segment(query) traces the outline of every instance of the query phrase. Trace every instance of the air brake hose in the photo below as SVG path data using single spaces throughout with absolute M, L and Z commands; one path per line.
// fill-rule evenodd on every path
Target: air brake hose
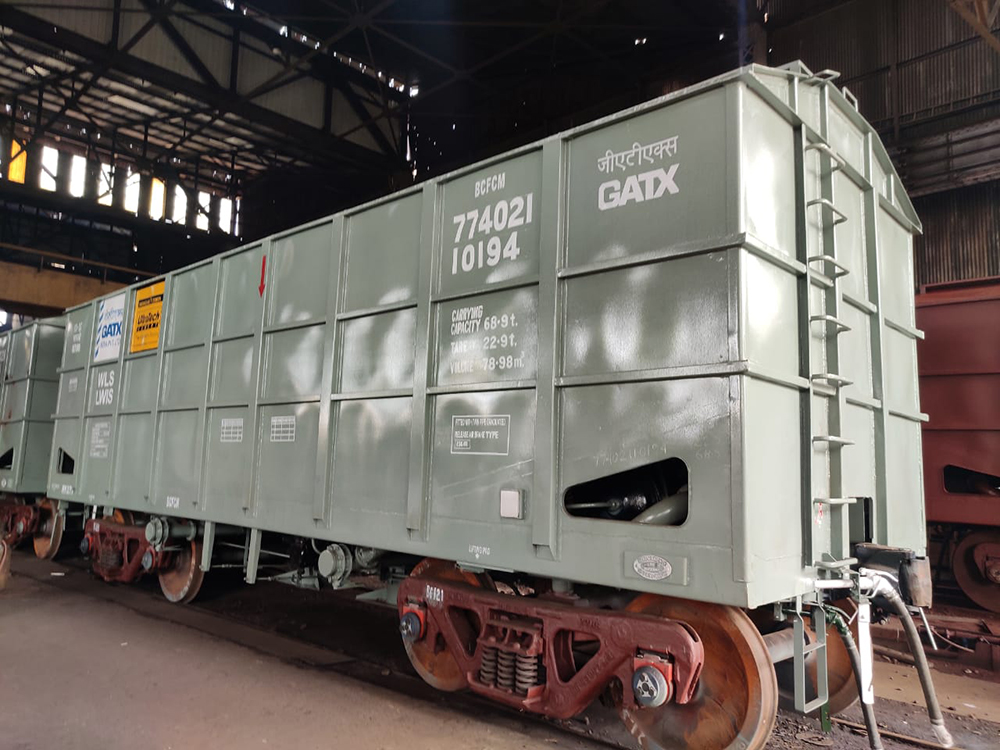
M 870 576 L 873 581 L 872 596 L 881 596 L 885 598 L 899 617 L 916 667 L 924 694 L 931 726 L 938 741 L 945 748 L 953 747 L 954 742 L 944 723 L 943 715 L 937 698 L 925 652 L 913 619 L 902 599 L 894 587 L 875 571 L 861 571 Z
M 883 750 L 880 734 L 876 722 L 873 705 L 864 701 L 864 687 L 862 681 L 862 671 L 860 654 L 853 636 L 842 613 L 837 608 L 828 608 L 827 612 L 840 634 L 849 656 L 859 696 L 861 708 L 868 735 L 871 750 Z

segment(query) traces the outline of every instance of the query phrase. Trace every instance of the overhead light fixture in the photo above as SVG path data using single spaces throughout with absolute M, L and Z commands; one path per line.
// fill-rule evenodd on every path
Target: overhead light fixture
M 646 44 L 647 42 L 647 38 L 643 37 L 641 38 L 636 38 L 634 44 L 636 46 L 641 46 Z
M 725 36 L 724 32 L 720 32 L 718 39 L 720 41 L 724 40 Z
M 414 85 L 410 87 L 410 89 L 409 94 L 411 98 L 416 97 L 419 93 L 419 86 L 415 85 Z

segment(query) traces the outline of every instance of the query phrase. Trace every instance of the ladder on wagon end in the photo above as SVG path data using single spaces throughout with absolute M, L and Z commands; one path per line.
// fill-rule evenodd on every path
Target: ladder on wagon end
M 842 318 L 841 280 L 851 271 L 837 256 L 837 226 L 851 220 L 835 203 L 834 174 L 847 166 L 844 160 L 828 143 L 830 82 L 840 74 L 824 71 L 803 79 L 804 85 L 820 81 L 820 114 L 821 134 L 812 133 L 803 123 L 797 126 L 798 257 L 807 270 L 799 285 L 800 323 L 800 368 L 808 378 L 808 387 L 802 394 L 803 443 L 802 452 L 804 563 L 831 577 L 839 577 L 858 561 L 851 554 L 849 509 L 858 499 L 844 495 L 842 450 L 854 443 L 843 435 L 842 418 L 845 402 L 844 389 L 853 383 L 841 373 L 841 336 L 852 329 Z M 799 606 L 793 616 L 795 643 L 793 657 L 795 710 L 808 714 L 826 705 L 829 699 L 825 612 L 820 606 L 811 610 L 813 641 L 808 641 L 805 617 Z M 814 487 L 813 465 L 816 452 L 825 451 L 827 481 L 822 489 Z M 805 691 L 810 682 L 807 666 L 815 666 L 815 696 L 808 696 Z M 816 337 L 821 339 L 818 361 L 819 367 L 814 367 L 813 348 Z M 825 414 L 813 415 L 818 396 L 825 405 Z M 814 305 L 814 289 L 818 290 L 818 305 Z M 798 84 L 796 80 L 793 96 L 797 98 Z M 817 247 L 811 247 L 813 237 L 817 237 Z M 816 168 L 810 173 L 810 158 Z

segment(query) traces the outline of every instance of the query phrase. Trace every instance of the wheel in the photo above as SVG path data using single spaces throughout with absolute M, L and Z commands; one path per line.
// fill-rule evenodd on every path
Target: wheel
M 990 529 L 975 531 L 968 534 L 959 542 L 952 560 L 952 571 L 962 591 L 974 602 L 981 607 L 992 612 L 1000 612 L 1000 531 Z
M 172 553 L 171 567 L 160 572 L 158 577 L 161 589 L 166 599 L 173 603 L 188 603 L 194 600 L 200 590 L 204 577 L 204 573 L 200 567 L 202 548 L 201 540 L 180 541 L 181 549 Z
M 112 515 L 105 515 L 103 519 L 124 525 L 135 525 L 134 516 L 132 511 L 117 508 L 113 510 Z
M 734 607 L 642 594 L 629 604 L 625 610 L 678 620 L 685 623 L 695 631 L 704 644 L 705 661 L 693 701 L 683 705 L 670 702 L 656 708 L 626 708 L 620 698 L 616 701 L 622 721 L 644 750 L 736 749 L 743 750 L 759 750 L 764 747 L 775 725 L 778 706 L 778 692 L 775 674 L 766 646 L 758 630 L 743 611 Z
M 859 698 L 849 655 L 837 628 L 833 625 L 828 625 L 826 634 L 829 699 L 829 710 L 831 715 L 839 715 L 857 702 Z M 779 705 L 783 710 L 794 711 L 794 671 L 793 662 L 789 659 L 775 665 L 775 669 L 779 691 Z M 807 675 L 810 681 L 806 689 L 806 699 L 810 700 L 817 695 L 816 684 L 817 680 L 815 656 L 809 656 L 806 661 Z M 856 605 L 850 598 L 832 603 L 851 617 L 856 613 Z M 806 627 L 807 638 L 810 643 L 815 640 L 814 632 L 808 623 Z M 850 626 L 857 641 L 857 628 L 855 619 Z
M 0 591 L 5 589 L 10 576 L 11 558 L 11 553 L 10 546 L 2 539 L 0 539 Z
M 441 637 L 435 639 L 425 638 L 412 642 L 404 642 L 407 655 L 418 674 L 429 684 L 439 690 L 452 692 L 464 689 L 468 686 L 467 677 Z M 483 579 L 470 572 L 462 570 L 452 562 L 428 558 L 419 563 L 411 573 L 412 577 L 432 579 L 464 583 L 478 587 L 483 587 Z
M 41 559 L 53 559 L 57 553 L 62 539 L 64 527 L 64 516 L 60 515 L 58 501 L 47 498 L 43 498 L 39 501 L 38 505 L 41 518 L 37 529 L 33 537 L 33 547 L 36 556 Z

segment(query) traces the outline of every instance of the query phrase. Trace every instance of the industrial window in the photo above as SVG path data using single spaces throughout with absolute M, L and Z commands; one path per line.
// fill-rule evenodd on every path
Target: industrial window
M 69 189 L 71 195 L 75 197 L 83 197 L 85 191 L 85 187 L 87 168 L 87 162 L 85 157 L 77 155 L 73 155 L 71 163 Z
M 56 189 L 56 177 L 58 172 L 59 152 L 54 148 L 45 145 L 42 151 L 41 167 L 39 175 L 39 187 L 44 190 L 53 191 Z
M 133 214 L 138 214 L 141 176 L 138 172 L 131 172 L 131 169 L 126 181 L 124 209 Z
M 173 214 L 171 218 L 173 223 L 184 224 L 186 219 L 187 205 L 187 193 L 178 185 L 174 187 L 174 199 Z
M 231 227 L 233 203 L 231 199 L 227 198 L 222 198 L 219 202 L 219 228 L 226 233 L 231 233 Z
M 688 470 L 684 460 L 675 457 L 590 480 L 568 488 L 564 497 L 564 506 L 569 515 L 616 521 L 636 522 L 650 525 L 667 526 L 682 525 L 687 518 L 689 505 Z M 613 458 L 619 461 L 617 453 Z
M 166 189 L 165 184 L 162 180 L 154 178 L 152 182 L 150 196 L 149 214 L 150 218 L 158 221 L 164 217 Z
M 11 143 L 11 159 L 8 169 L 8 176 L 10 181 L 23 184 L 25 179 L 27 160 L 27 154 L 22 143 L 14 139 Z
M 98 176 L 97 192 L 98 198 L 98 204 L 106 206 L 111 206 L 113 201 L 113 171 L 110 164 L 102 164 Z
M 211 198 L 209 193 L 202 191 L 198 192 L 198 210 L 196 220 L 196 227 L 207 232 L 210 228 L 210 204 Z

